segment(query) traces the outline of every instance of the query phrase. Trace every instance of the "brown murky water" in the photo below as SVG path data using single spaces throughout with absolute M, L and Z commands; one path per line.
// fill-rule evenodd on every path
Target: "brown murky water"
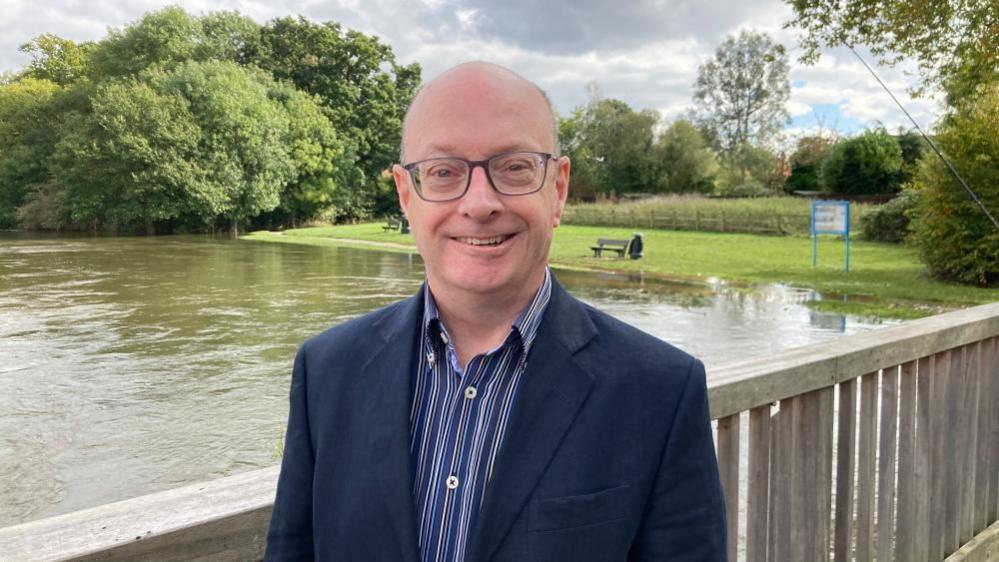
M 196 236 L 144 238 L 42 237 L 0 233 L 0 527 L 277 463 L 275 447 L 282 435 L 291 362 L 298 343 L 327 327 L 416 292 L 423 278 L 420 257 L 375 251 L 261 243 Z M 569 291 L 616 316 L 703 358 L 709 366 L 823 341 L 878 327 L 850 318 L 813 312 L 802 304 L 815 294 L 785 287 L 766 287 L 752 292 L 667 283 L 627 276 L 555 271 Z

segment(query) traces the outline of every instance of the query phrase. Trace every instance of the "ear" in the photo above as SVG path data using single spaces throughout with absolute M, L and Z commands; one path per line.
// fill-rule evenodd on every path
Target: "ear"
M 410 201 L 411 192 L 409 188 L 410 176 L 409 172 L 397 164 L 392 166 L 392 174 L 400 206 L 404 215 L 409 216 L 408 209 Z
M 555 195 L 556 196 L 552 227 L 559 226 L 566 201 L 569 187 L 569 181 L 571 166 L 570 158 L 563 156 L 556 160 Z

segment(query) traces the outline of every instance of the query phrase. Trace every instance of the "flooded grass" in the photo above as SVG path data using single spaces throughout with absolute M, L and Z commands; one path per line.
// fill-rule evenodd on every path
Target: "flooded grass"
M 644 274 L 680 280 L 707 282 L 718 279 L 731 284 L 785 284 L 848 298 L 845 303 L 812 305 L 821 309 L 865 316 L 908 319 L 925 316 L 939 311 L 999 301 L 999 289 L 969 286 L 943 282 L 928 277 L 914 249 L 901 245 L 857 241 L 851 243 L 851 272 L 843 272 L 845 243 L 830 237 L 819 241 L 819 267 L 812 268 L 812 244 L 809 238 L 764 236 L 745 234 L 642 230 L 645 246 L 644 257 L 638 261 L 611 257 L 594 258 L 589 248 L 599 238 L 630 238 L 636 229 L 565 225 L 557 229 L 550 259 L 554 266 L 584 270 L 640 271 Z M 411 236 L 383 230 L 381 222 L 355 225 L 317 227 L 287 231 L 280 235 L 262 232 L 250 234 L 249 239 L 324 245 L 332 243 L 367 244 L 393 250 L 416 251 Z

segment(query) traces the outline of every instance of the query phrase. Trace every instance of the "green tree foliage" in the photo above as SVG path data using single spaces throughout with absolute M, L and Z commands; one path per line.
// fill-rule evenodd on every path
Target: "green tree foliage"
M 22 71 L 22 76 L 46 80 L 64 86 L 74 83 L 87 74 L 89 66 L 89 55 L 94 43 L 78 43 L 47 33 L 41 35 L 22 45 L 19 50 L 30 55 L 33 61 Z
M 903 161 L 901 148 L 895 138 L 882 130 L 871 130 L 835 145 L 823 162 L 821 168 L 821 179 L 824 190 L 828 192 L 847 194 L 874 194 L 897 193 L 900 188 L 900 174 Z
M 95 80 L 133 76 L 154 65 L 169 69 L 188 60 L 196 60 L 203 37 L 203 29 L 199 20 L 178 6 L 171 6 L 158 11 L 148 13 L 139 21 L 120 30 L 111 28 L 107 37 L 96 45 L 91 56 L 91 67 Z
M 330 169 L 341 150 L 332 128 L 312 99 L 288 86 L 277 84 L 263 71 L 242 68 L 231 62 L 186 62 L 169 71 L 154 68 L 125 83 L 113 82 L 99 88 L 92 100 L 90 111 L 72 119 L 55 155 L 56 178 L 67 188 L 66 201 L 72 220 L 82 223 L 97 221 L 131 229 L 141 226 L 151 233 L 158 224 L 180 221 L 206 225 L 223 216 L 232 229 L 260 213 L 276 209 L 286 185 L 294 185 L 295 191 L 285 196 L 293 203 L 334 191 L 336 186 L 329 178 Z
M 596 168 L 597 163 L 587 142 L 586 106 L 580 106 L 575 108 L 571 116 L 564 118 L 559 118 L 559 143 L 561 147 L 562 154 L 568 156 L 571 162 L 571 185 L 569 197 L 580 200 L 593 201 L 602 190 L 599 184 Z
M 821 135 L 809 135 L 799 139 L 795 149 L 790 158 L 790 174 L 785 185 L 785 190 L 790 193 L 796 191 L 817 191 L 821 190 L 820 174 L 821 164 L 835 145 L 835 140 L 829 137 Z
M 379 42 L 377 38 L 352 30 L 345 30 L 335 22 L 316 23 L 302 18 L 278 18 L 262 28 L 260 42 L 250 59 L 252 63 L 272 73 L 277 79 L 289 81 L 301 90 L 319 96 L 329 113 L 330 118 L 341 137 L 351 143 L 348 147 L 355 161 L 353 174 L 349 176 L 349 185 L 354 189 L 342 191 L 337 203 L 345 215 L 364 214 L 365 208 L 385 203 L 370 195 L 379 193 L 378 184 L 380 174 L 396 161 L 401 137 L 401 126 L 405 111 L 420 82 L 420 67 L 416 64 L 405 66 L 397 64 L 391 48 Z
M 178 218 L 186 212 L 195 213 L 199 194 L 205 206 L 211 208 L 211 194 L 205 193 L 203 173 L 195 163 L 201 133 L 184 97 L 160 93 L 147 83 L 133 80 L 124 83 L 114 83 L 99 87 L 91 99 L 88 113 L 77 113 L 67 118 L 66 128 L 53 157 L 54 180 L 64 187 L 64 211 L 69 221 L 81 224 L 102 224 L 127 228 L 143 227 L 152 232 L 156 222 Z
M 57 139 L 54 127 L 56 117 L 53 107 L 53 101 L 61 89 L 52 81 L 30 77 L 25 78 L 0 86 L 0 227 L 14 227 L 16 210 L 35 186 L 45 181 L 48 175 L 47 161 Z
M 935 155 L 926 155 L 921 162 L 913 183 L 920 193 L 920 202 L 913 225 L 915 242 L 931 272 L 940 277 L 982 285 L 995 285 L 999 280 L 999 232 Z M 935 141 L 994 216 L 999 210 L 999 84 L 980 88 L 974 96 L 964 97 L 938 127 Z
M 614 99 L 595 99 L 583 108 L 578 108 L 571 118 L 564 120 L 560 127 L 560 141 L 565 152 L 573 162 L 573 183 L 597 185 L 603 193 L 624 193 L 662 191 L 658 168 L 653 157 L 654 129 L 659 119 L 658 113 L 650 110 L 635 112 L 625 102 Z
M 715 178 L 718 172 L 718 163 L 713 151 L 709 147 L 697 127 L 687 120 L 677 120 L 670 125 L 656 142 L 654 153 L 656 162 L 662 169 L 663 191 L 678 193 L 693 192 L 710 193 L 714 188 Z
M 813 62 L 818 59 L 822 46 L 866 46 L 877 56 L 882 64 L 890 65 L 909 60 L 918 61 L 925 86 L 944 86 L 955 101 L 974 92 L 976 85 L 999 82 L 999 4 L 993 0 L 939 0 L 914 2 L 873 0 L 852 0 L 848 2 L 835 2 L 828 0 L 784 0 L 794 9 L 794 19 L 785 25 L 799 29 L 804 61 Z
M 176 6 L 149 13 L 96 43 L 79 44 L 45 33 L 21 47 L 34 59 L 19 73 L 0 76 L 0 225 L 10 226 L 16 216 L 26 225 L 80 225 L 152 230 L 215 228 L 223 218 L 229 227 L 254 221 L 258 224 L 290 224 L 324 215 L 348 219 L 389 211 L 396 206 L 394 190 L 388 188 L 382 173 L 395 159 L 405 110 L 420 81 L 419 65 L 397 66 L 391 48 L 364 34 L 343 29 L 333 22 L 321 24 L 285 17 L 262 26 L 235 11 L 193 16 Z
M 713 132 L 725 153 L 729 155 L 748 143 L 757 145 L 771 140 L 790 118 L 785 107 L 790 95 L 789 66 L 784 47 L 770 38 L 767 34 L 743 31 L 737 36 L 729 36 L 717 49 L 714 57 L 699 67 L 697 80 L 694 85 L 694 99 L 704 126 Z

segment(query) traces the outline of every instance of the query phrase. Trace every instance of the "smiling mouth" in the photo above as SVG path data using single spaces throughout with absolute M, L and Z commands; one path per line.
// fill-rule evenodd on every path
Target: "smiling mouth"
M 486 238 L 466 237 L 456 237 L 455 240 L 464 244 L 480 247 L 498 246 L 512 237 L 512 235 L 500 235 Z

